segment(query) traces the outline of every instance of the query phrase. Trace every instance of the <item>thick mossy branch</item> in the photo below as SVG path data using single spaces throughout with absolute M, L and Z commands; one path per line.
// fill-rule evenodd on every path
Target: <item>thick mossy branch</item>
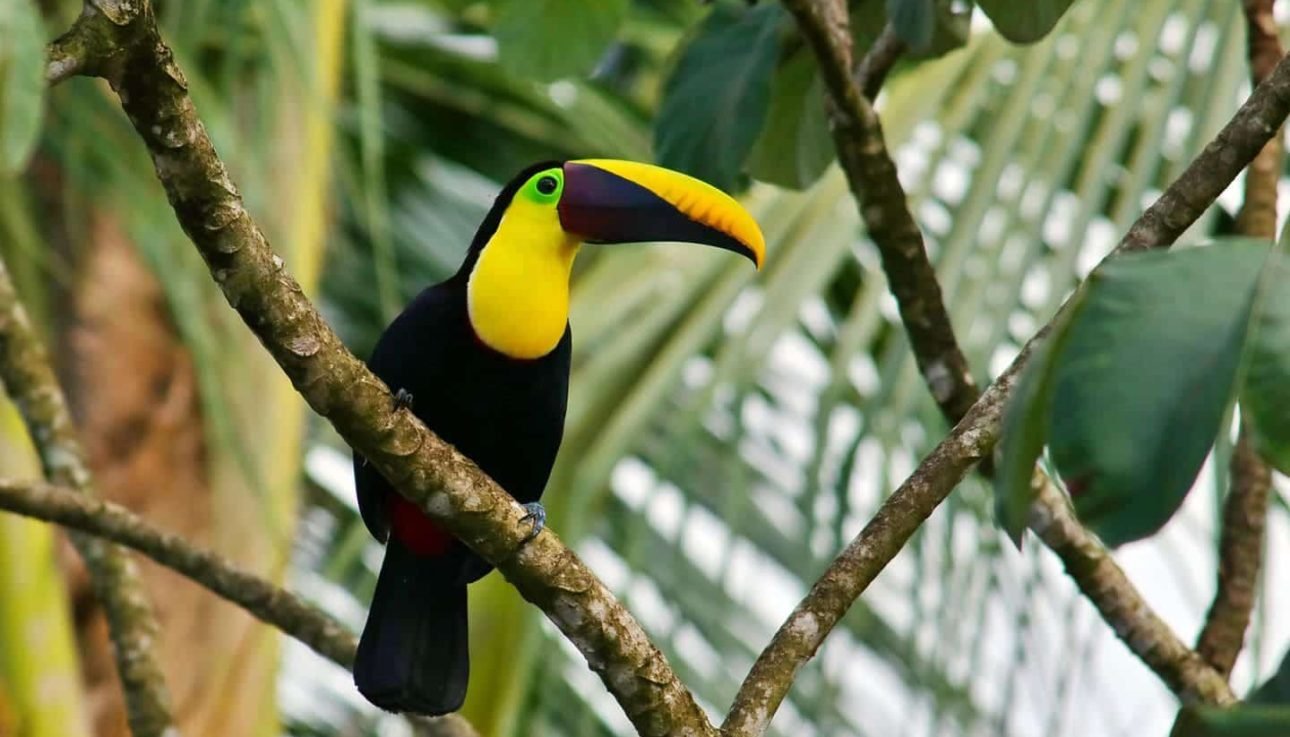
M 52 484 L 0 480 L 0 509 L 53 523 L 136 550 L 156 562 L 185 576 L 309 647 L 322 656 L 347 669 L 351 669 L 357 643 L 353 634 L 325 612 L 296 595 L 244 570 L 215 552 L 195 547 L 177 535 L 159 531 L 123 507 Z M 444 717 L 416 722 L 427 734 L 468 736 L 476 734 L 468 722 L 455 714 Z
M 76 22 L 108 30 L 114 39 L 109 63 L 87 62 L 80 67 L 98 70 L 118 94 L 127 116 L 146 144 L 157 173 L 182 227 L 197 247 L 226 298 L 270 352 L 311 407 L 331 422 L 340 434 L 429 515 L 497 567 L 527 599 L 538 605 L 581 651 L 642 735 L 712 735 L 713 726 L 638 624 L 588 568 L 549 531 L 526 543 L 519 505 L 465 457 L 425 428 L 409 411 L 396 411 L 388 388 L 345 348 L 309 301 L 249 217 L 188 96 L 184 77 L 158 33 L 149 3 L 133 0 L 127 21 L 105 24 L 103 15 L 88 13 Z
M 160 737 L 174 733 L 170 699 L 154 649 L 159 629 L 135 567 L 123 551 L 92 536 L 73 534 L 70 538 L 89 570 L 92 588 L 107 617 L 117 669 L 123 688 L 129 726 L 134 737 Z M 44 474 L 53 483 L 68 486 L 80 494 L 93 495 L 92 478 L 73 426 L 66 402 L 46 353 L 18 297 L 5 265 L 0 261 L 0 380 L 20 411 L 42 463 Z

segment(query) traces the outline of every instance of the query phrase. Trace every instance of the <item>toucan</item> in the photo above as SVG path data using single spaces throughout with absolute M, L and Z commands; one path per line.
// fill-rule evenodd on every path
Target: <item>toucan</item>
M 764 238 L 753 217 L 731 197 L 700 180 L 661 167 L 622 160 L 590 159 L 542 162 L 526 168 L 503 187 L 477 231 L 458 272 L 447 280 L 423 290 L 382 333 L 367 364 L 394 392 L 396 408 L 410 410 L 434 432 L 461 451 L 526 508 L 531 537 L 540 532 L 546 516 L 539 502 L 561 444 L 570 372 L 569 282 L 572 264 L 581 245 L 655 241 L 679 241 L 714 246 L 746 256 L 760 269 L 764 256 Z M 465 698 L 469 671 L 467 640 L 467 585 L 489 572 L 492 567 L 394 490 L 374 466 L 355 453 L 354 469 L 360 514 L 371 534 L 387 546 L 354 665 L 355 686 L 370 702 L 388 711 L 438 716 L 459 709 Z

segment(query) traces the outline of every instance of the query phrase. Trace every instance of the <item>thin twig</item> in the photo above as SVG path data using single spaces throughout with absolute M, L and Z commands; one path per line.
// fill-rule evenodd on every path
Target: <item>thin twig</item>
M 836 559 L 786 621 L 749 672 L 721 729 L 724 735 L 759 735 L 765 730 L 801 666 L 812 657 L 841 616 L 976 461 L 988 455 L 998 439 L 1001 411 L 1019 371 L 1049 332 L 1056 317 L 1033 336 L 1006 371 L 960 416 L 945 399 L 956 394 L 971 395 L 955 377 L 955 387 L 943 388 L 924 373 L 941 410 L 949 417 L 963 417 L 951 432 L 887 500 L 869 524 Z M 1090 570 L 1074 578 L 1133 652 L 1154 669 L 1185 702 L 1228 704 L 1235 699 L 1224 678 L 1190 651 L 1148 607 L 1100 543 L 1069 517 L 1070 524 L 1047 525 L 1044 541 L 1069 555 L 1067 570 Z M 1168 247 L 1217 197 L 1271 137 L 1290 112 L 1290 59 L 1282 59 L 1264 84 L 1260 85 L 1209 145 L 1133 225 L 1108 258 L 1129 251 Z M 840 3 L 785 0 L 816 53 L 831 100 L 836 95 L 863 114 L 864 103 L 849 75 L 849 37 L 845 24 L 845 6 Z M 1062 520 L 1059 492 L 1048 484 L 1034 513 Z M 845 149 L 873 149 L 879 145 L 864 134 L 881 128 L 861 126 L 856 141 L 839 141 L 839 156 L 845 161 Z M 921 328 L 907 320 L 907 331 Z
M 125 508 L 98 498 L 79 494 L 69 488 L 41 482 L 24 482 L 0 479 L 0 509 L 53 523 L 130 548 L 183 575 L 284 633 L 298 640 L 322 656 L 346 669 L 351 669 L 356 646 L 355 636 L 327 613 L 293 593 L 247 571 L 215 552 L 194 546 L 177 535 L 158 530 Z M 430 734 L 467 736 L 477 734 L 468 722 L 457 714 L 416 722 Z
M 198 249 L 227 299 L 273 356 L 311 407 L 330 421 L 342 437 L 434 519 L 495 566 L 576 645 L 642 735 L 713 735 L 714 727 L 639 625 L 591 571 L 548 530 L 529 542 L 520 506 L 470 461 L 424 427 L 410 412 L 395 410 L 389 389 L 347 350 L 306 297 L 247 213 L 187 94 L 185 79 L 157 30 L 150 2 L 136 0 L 116 7 L 126 15 L 108 20 L 94 10 L 106 0 L 97 0 L 77 22 L 84 38 L 110 37 L 109 59 L 98 59 L 98 47 L 88 44 L 84 52 L 95 61 L 81 65 L 102 74 L 117 93 L 128 118 L 147 146 L 158 175 L 180 223 Z
M 93 537 L 73 533 L 70 538 L 89 570 L 92 588 L 107 617 L 116 664 L 123 690 L 129 726 L 134 737 L 173 737 L 175 733 L 169 695 L 154 649 L 159 629 L 134 564 L 119 549 Z M 14 288 L 5 265 L 0 260 L 0 379 L 21 413 L 41 461 L 45 476 L 52 482 L 71 488 L 84 495 L 93 495 L 93 481 L 75 431 L 66 402 L 44 348 L 36 334 Z
M 1216 592 L 1195 647 L 1202 658 L 1225 676 L 1229 676 L 1242 647 L 1254 604 L 1262 561 L 1272 471 L 1255 449 L 1253 438 L 1246 423 L 1242 422 L 1236 446 L 1230 462 L 1230 485 L 1224 508 L 1219 545 L 1219 566 Z M 1277 191 L 1281 171 L 1282 145 L 1279 134 L 1268 142 L 1250 165 L 1245 178 L 1244 200 L 1236 222 L 1237 231 L 1244 235 L 1270 240 L 1276 239 Z M 1269 75 L 1283 53 L 1273 13 L 1274 0 L 1246 0 L 1243 4 L 1248 29 L 1247 40 L 1252 82 L 1257 85 Z
M 890 71 L 907 49 L 907 45 L 896 32 L 893 25 L 889 23 L 856 66 L 854 77 L 856 86 L 861 90 L 864 97 L 871 101 L 877 97 Z
M 178 535 L 157 530 L 127 509 L 99 498 L 77 494 L 65 487 L 51 484 L 0 479 L 0 509 L 59 524 L 133 549 L 162 565 L 177 571 L 258 618 L 300 641 L 324 657 L 347 669 L 351 667 L 356 644 L 352 633 L 326 613 L 297 596 L 242 568 L 218 553 L 193 546 Z

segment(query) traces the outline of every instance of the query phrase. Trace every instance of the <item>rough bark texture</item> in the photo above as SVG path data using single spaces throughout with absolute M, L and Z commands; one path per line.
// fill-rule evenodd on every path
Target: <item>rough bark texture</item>
M 136 570 L 123 551 L 92 536 L 73 534 L 70 538 L 88 567 L 94 593 L 107 615 L 108 628 L 113 641 L 116 669 L 124 689 L 129 727 L 134 737 L 158 737 L 175 735 L 169 697 L 154 650 L 159 630 Z M 70 487 L 83 494 L 93 494 L 93 482 L 64 398 L 45 351 L 35 333 L 4 266 L 0 262 L 0 379 L 22 414 L 39 455 L 45 475 L 51 482 Z
M 1197 641 L 1197 653 L 1225 677 L 1229 676 L 1242 647 L 1256 597 L 1264 547 L 1266 520 L 1271 484 L 1271 469 L 1256 451 L 1251 433 L 1243 422 L 1230 464 L 1230 480 L 1228 496 L 1225 502 L 1219 546 L 1219 566 L 1216 593 Z M 1239 234 L 1271 240 L 1276 239 L 1277 191 L 1282 165 L 1282 143 L 1279 135 L 1268 142 L 1254 159 L 1246 173 L 1243 205 L 1237 216 L 1236 227 Z M 1245 0 L 1243 7 L 1247 20 L 1247 40 L 1252 83 L 1258 85 L 1271 73 L 1283 53 L 1273 14 L 1273 0 Z
M 1184 172 L 1147 210 L 1133 225 L 1117 245 L 1116 252 L 1141 251 L 1171 243 L 1184 232 L 1233 180 L 1236 174 L 1257 156 L 1283 123 L 1290 108 L 1290 59 L 1282 57 L 1228 123 Z
M 235 563 L 212 551 L 195 546 L 181 535 L 160 531 L 122 506 L 51 484 L 0 480 L 0 509 L 58 524 L 138 551 L 157 563 L 202 586 L 268 624 L 297 639 L 324 657 L 347 669 L 351 668 L 357 642 L 353 634 L 328 614 L 298 596 L 238 567 Z M 420 728 L 433 735 L 474 735 L 474 729 L 456 714 L 441 718 L 411 720 Z
M 1079 523 L 1064 495 L 1050 484 L 1045 484 L 1040 492 L 1043 502 L 1032 507 L 1030 527 L 1061 559 L 1067 572 L 1087 595 L 1119 637 L 1141 659 L 1186 703 L 1226 705 L 1236 701 L 1224 677 L 1211 667 L 1176 636 L 1168 625 L 1146 606 L 1124 573 L 1113 560 L 1110 553 L 1100 541 Z
M 643 735 L 708 735 L 714 728 L 637 623 L 576 556 L 547 531 L 526 544 L 522 508 L 472 463 L 428 430 L 407 411 L 395 411 L 389 390 L 347 351 L 306 298 L 250 217 L 196 114 L 183 75 L 157 33 L 151 7 L 146 1 L 112 6 L 111 11 L 99 0 L 53 48 L 50 57 L 79 47 L 88 60 L 77 67 L 103 76 L 117 93 L 129 119 L 146 144 L 159 178 L 181 225 L 193 241 L 227 299 L 277 361 L 312 408 L 332 422 L 340 434 L 435 519 L 495 565 L 527 599 L 538 605 L 580 650 Z
M 1231 480 L 1222 520 L 1217 589 L 1195 648 L 1201 657 L 1225 677 L 1229 676 L 1243 645 L 1257 593 L 1259 573 L 1261 568 L 1272 470 L 1256 451 L 1251 435 L 1243 427 L 1231 460 Z
M 852 73 L 851 38 L 845 2 L 807 0 L 785 0 L 784 5 L 796 17 L 803 34 L 815 54 L 827 92 L 826 102 L 831 131 L 841 164 L 869 234 L 878 251 L 922 376 L 946 417 L 961 418 L 980 394 L 953 332 L 936 274 L 927 256 L 923 236 L 908 207 L 907 198 L 886 145 L 879 118 Z M 881 83 L 882 74 L 875 75 L 885 57 L 866 73 L 866 85 Z M 886 53 L 894 48 L 881 38 L 875 48 Z

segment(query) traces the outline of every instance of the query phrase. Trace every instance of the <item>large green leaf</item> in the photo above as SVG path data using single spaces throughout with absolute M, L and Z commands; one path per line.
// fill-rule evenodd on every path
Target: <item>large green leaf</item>
M 1000 34 L 1009 40 L 1018 43 L 1032 43 L 1045 37 L 1054 27 L 1071 5 L 1074 0 L 1031 0 L 1027 2 L 1014 2 L 1010 0 L 978 0 L 978 4 L 991 20 Z
M 770 98 L 771 79 L 779 47 L 779 30 L 786 17 L 779 4 L 764 4 L 749 10 L 723 5 L 715 6 L 683 53 L 669 79 L 659 113 L 655 136 L 656 156 L 661 164 L 689 173 L 727 190 L 735 186 L 746 158 L 763 126 Z
M 501 9 L 494 32 L 499 48 L 500 61 L 504 69 L 512 73 L 545 81 L 589 73 L 614 37 L 626 16 L 629 0 L 508 0 Z
M 1276 673 L 1252 692 L 1247 701 L 1253 704 L 1271 704 L 1290 705 L 1290 651 L 1287 651 Z
M 1193 707 L 1184 711 L 1176 731 L 1179 737 L 1284 737 L 1290 733 L 1290 707 L 1282 705 L 1274 706 L 1249 706 L 1240 705 L 1230 708 L 1206 707 Z
M 804 48 L 791 56 L 776 71 L 771 84 L 771 102 L 765 125 L 754 146 L 748 161 L 748 172 L 755 178 L 793 189 L 802 189 L 818 180 L 837 154 L 829 131 L 823 98 L 823 89 L 812 55 Z
M 1242 241 L 1215 247 L 1126 256 L 1108 263 L 1089 276 L 1078 317 L 1070 322 L 1061 352 L 1055 356 L 1049 438 L 1052 459 L 1070 489 L 1078 514 L 1112 546 L 1149 536 L 1161 527 L 1182 503 L 1212 444 L 1235 383 L 1258 277 L 1270 250 L 1267 242 Z
M 44 33 L 38 10 L 32 0 L 5 0 L 0 6 L 0 175 L 15 172 L 23 168 L 35 145 L 39 135 L 44 89 Z
M 1035 465 L 1043 449 L 1049 424 L 1053 386 L 1053 357 L 1061 354 L 1068 331 L 1064 328 L 1078 312 L 1080 304 L 1075 303 L 1061 323 L 1055 328 L 1049 340 L 1038 347 L 1018 382 L 1004 417 L 1001 439 L 996 447 L 997 472 L 994 478 L 996 521 L 1019 548 L 1028 519 L 1028 512 L 1035 497 L 1034 486 Z
M 1246 370 L 1241 395 L 1241 407 L 1250 421 L 1259 452 L 1282 473 L 1290 473 L 1290 403 L 1290 267 L 1283 254 L 1276 254 L 1264 274 L 1246 360 Z
M 884 30 L 889 20 L 900 39 L 908 45 L 907 59 L 922 60 L 937 58 L 966 44 L 970 30 L 971 6 L 947 0 L 855 0 L 849 4 L 851 12 L 851 30 L 857 56 L 865 53 Z

